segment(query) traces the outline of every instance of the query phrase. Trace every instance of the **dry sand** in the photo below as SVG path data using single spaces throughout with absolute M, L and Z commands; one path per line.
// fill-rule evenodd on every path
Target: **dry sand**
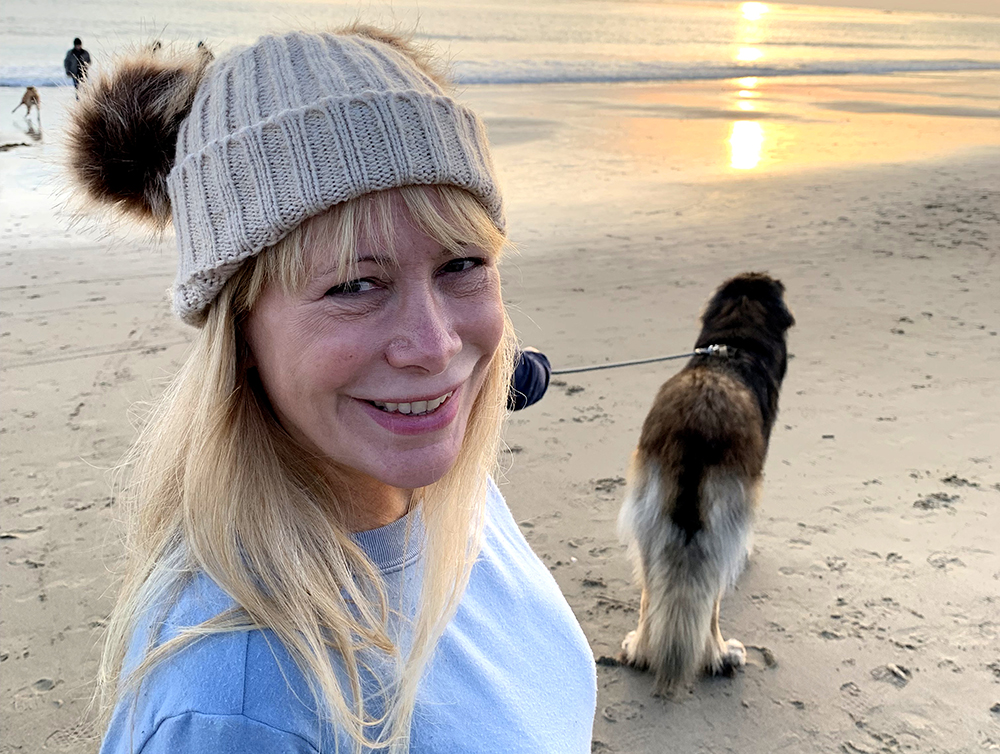
M 765 269 L 783 279 L 799 325 L 790 334 L 791 363 L 772 442 L 752 564 L 723 604 L 723 632 L 747 643 L 751 663 L 733 678 L 701 681 L 680 701 L 654 699 L 649 676 L 618 667 L 600 665 L 594 752 L 724 751 L 965 752 L 1000 748 L 1000 647 L 1000 401 L 1000 137 L 996 74 L 973 76 L 754 82 L 762 103 L 748 117 L 764 134 L 756 169 L 733 171 L 731 127 L 745 82 L 660 86 L 471 88 L 463 96 L 489 118 L 510 200 L 511 227 L 522 253 L 505 265 L 506 294 L 521 337 L 563 367 L 687 350 L 697 333 L 697 315 L 714 286 L 733 272 Z M 95 751 L 98 739 L 80 722 L 93 680 L 118 545 L 109 533 L 116 513 L 109 472 L 133 437 L 128 408 L 156 395 L 183 358 L 191 333 L 172 319 L 164 293 L 173 273 L 172 249 L 65 229 L 43 187 L 57 135 L 61 92 L 46 91 L 46 141 L 0 154 L 0 226 L 3 486 L 0 601 L 0 752 Z M 578 375 L 554 382 L 545 400 L 511 419 L 502 488 L 528 540 L 554 573 L 599 657 L 612 654 L 635 622 L 638 597 L 614 529 L 626 462 L 656 388 L 681 365 L 677 362 Z M 0 109 L 14 106 L 20 93 L 0 89 Z

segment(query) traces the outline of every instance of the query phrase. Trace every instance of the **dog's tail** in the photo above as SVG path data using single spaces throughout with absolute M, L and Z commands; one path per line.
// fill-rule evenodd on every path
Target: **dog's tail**
M 633 479 L 619 518 L 620 531 L 630 545 L 636 570 L 644 588 L 644 607 L 637 636 L 637 659 L 656 673 L 657 692 L 668 694 L 692 681 L 708 660 L 708 642 L 712 640 L 711 623 L 716 600 L 738 576 L 746 560 L 749 545 L 753 482 L 741 479 L 738 473 L 715 466 L 703 467 L 697 447 L 691 445 L 684 454 L 691 463 L 682 465 L 681 473 L 664 474 L 661 468 L 641 468 L 638 458 L 633 467 Z

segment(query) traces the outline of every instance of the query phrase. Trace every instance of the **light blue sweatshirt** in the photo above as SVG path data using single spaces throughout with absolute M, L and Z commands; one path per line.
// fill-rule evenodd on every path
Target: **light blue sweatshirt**
M 596 699 L 596 672 L 590 646 L 553 578 L 523 538 L 496 486 L 490 481 L 483 547 L 458 610 L 443 634 L 421 684 L 413 719 L 410 750 L 415 754 L 457 754 L 463 752 L 582 754 L 589 752 Z M 352 748 L 346 735 L 319 721 L 306 680 L 280 642 L 269 631 L 256 630 L 212 635 L 183 649 L 152 671 L 137 694 L 118 703 L 100 754 L 317 754 Z M 419 594 L 421 533 L 418 517 L 407 538 L 407 518 L 355 537 L 385 577 L 390 603 L 412 605 Z M 235 605 L 208 576 L 201 575 L 186 588 L 159 631 L 163 642 L 185 627 L 195 625 Z M 136 665 L 144 642 L 136 637 L 125 667 Z

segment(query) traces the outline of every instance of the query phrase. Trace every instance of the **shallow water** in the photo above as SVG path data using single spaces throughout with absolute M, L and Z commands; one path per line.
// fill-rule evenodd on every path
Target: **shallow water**
M 832 75 L 919 71 L 1000 69 L 1000 17 L 881 12 L 872 10 L 802 7 L 760 3 L 705 3 L 554 0 L 393 2 L 345 3 L 298 0 L 183 0 L 166 5 L 145 0 L 82 0 L 73 4 L 51 0 L 5 0 L 0 18 L 0 85 L 14 86 L 66 84 L 60 63 L 74 36 L 82 37 L 97 65 L 122 48 L 160 40 L 190 44 L 202 39 L 217 51 L 250 42 L 261 33 L 292 28 L 332 28 L 356 19 L 414 29 L 418 40 L 428 42 L 451 60 L 456 78 L 464 84 L 643 81 L 788 75 Z

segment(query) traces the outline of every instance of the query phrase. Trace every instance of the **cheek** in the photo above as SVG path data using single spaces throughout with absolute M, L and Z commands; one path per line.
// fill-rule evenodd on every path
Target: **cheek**
M 312 337 L 298 337 L 293 333 L 288 333 L 283 337 L 270 339 L 258 360 L 258 366 L 263 384 L 270 399 L 287 412 L 311 410 L 313 402 L 329 396 L 338 390 L 353 383 L 365 360 L 364 340 L 335 337 L 322 337 L 315 333 Z
M 489 332 L 490 342 L 490 354 L 494 353 L 500 345 L 504 333 L 505 315 L 502 303 L 498 298 L 496 305 L 492 310 L 490 321 L 491 324 Z
M 495 280 L 488 293 L 482 296 L 478 303 L 476 314 L 467 321 L 475 323 L 474 332 L 476 343 L 486 354 L 491 356 L 497 349 L 503 336 L 505 319 L 503 306 L 498 279 Z
M 245 335 L 251 355 L 251 362 L 256 367 L 267 398 L 283 423 L 296 413 L 296 407 L 315 389 L 320 373 L 310 355 L 314 350 L 315 343 L 303 336 L 303 330 L 288 316 L 286 311 L 265 296 L 248 318 L 245 329 Z

